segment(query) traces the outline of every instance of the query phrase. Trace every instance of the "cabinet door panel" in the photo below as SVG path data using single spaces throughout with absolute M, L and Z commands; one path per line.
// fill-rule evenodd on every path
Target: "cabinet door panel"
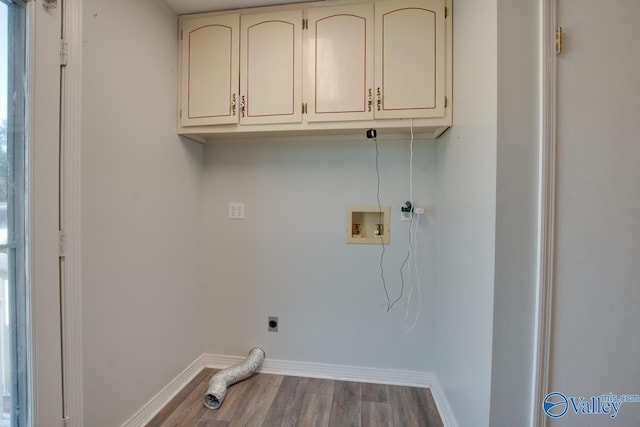
M 239 14 L 184 21 L 182 29 L 182 84 L 181 93 L 182 103 L 181 122 L 183 126 L 234 123 L 238 121 L 236 101 L 239 84 L 238 73 L 239 43 Z
M 376 118 L 437 117 L 444 116 L 445 76 L 445 51 L 444 2 L 440 0 L 400 0 L 376 2 L 376 104 Z
M 242 16 L 241 23 L 242 38 L 241 55 L 241 124 L 301 122 L 301 62 L 302 49 L 301 36 L 302 10 L 283 12 Z
M 308 13 L 309 28 L 306 46 L 308 50 L 305 94 L 308 105 L 307 121 L 368 120 L 373 119 L 373 4 L 365 4 L 339 7 L 310 9 Z

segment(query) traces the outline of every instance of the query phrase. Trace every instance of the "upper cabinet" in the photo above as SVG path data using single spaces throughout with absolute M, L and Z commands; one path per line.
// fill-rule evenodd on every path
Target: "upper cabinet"
M 181 88 L 180 125 L 185 126 L 197 126 L 238 122 L 237 110 L 239 47 L 239 29 L 240 15 L 234 14 L 188 20 L 184 21 L 180 32 L 181 46 Z
M 179 133 L 203 141 L 217 137 L 308 135 L 348 137 L 352 135 L 362 137 L 367 128 L 377 128 L 379 137 L 406 132 L 412 125 L 418 137 L 437 137 L 451 125 L 451 105 L 447 105 L 451 97 L 451 18 L 446 16 L 446 0 L 402 0 L 356 1 L 328 7 L 321 2 L 239 10 L 232 13 L 216 13 L 180 16 L 180 106 Z
M 376 70 L 376 118 L 411 118 L 443 117 L 445 108 L 445 14 L 444 3 L 440 0 L 388 0 L 376 2 L 375 7 L 376 25 Z
M 308 12 L 306 39 L 307 56 L 305 90 L 307 121 L 370 120 L 374 119 L 373 88 L 374 82 L 373 63 L 374 7 L 372 3 L 337 7 L 312 8 Z
M 302 10 L 293 10 L 274 13 L 247 15 L 241 17 L 241 65 L 240 69 L 241 95 L 241 109 L 240 124 L 289 123 L 301 123 L 301 113 L 302 33 Z

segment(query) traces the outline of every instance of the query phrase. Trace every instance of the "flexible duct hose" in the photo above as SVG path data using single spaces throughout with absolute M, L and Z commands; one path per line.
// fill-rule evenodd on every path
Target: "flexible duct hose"
M 243 361 L 237 364 L 222 370 L 217 373 L 211 378 L 207 392 L 204 397 L 204 405 L 210 409 L 218 409 L 221 405 L 226 395 L 227 387 L 245 379 L 257 371 L 260 367 L 265 357 L 265 352 L 260 348 L 256 347 L 251 350 L 247 358 Z

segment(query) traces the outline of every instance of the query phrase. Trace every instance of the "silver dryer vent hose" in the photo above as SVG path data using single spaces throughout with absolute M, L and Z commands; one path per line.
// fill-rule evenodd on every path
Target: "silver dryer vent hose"
M 217 372 L 210 380 L 208 389 L 204 397 L 204 405 L 210 409 L 218 409 L 221 405 L 226 395 L 227 387 L 245 379 L 257 371 L 260 367 L 265 357 L 265 352 L 260 348 L 256 347 L 251 350 L 247 358 L 243 361 L 237 364 Z

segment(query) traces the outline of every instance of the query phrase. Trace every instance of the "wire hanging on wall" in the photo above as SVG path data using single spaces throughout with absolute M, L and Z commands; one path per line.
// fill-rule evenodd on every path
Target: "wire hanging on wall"
M 414 133 L 412 118 L 410 124 L 409 163 L 408 170 L 409 200 L 407 204 L 410 210 L 410 219 L 407 252 L 399 269 L 401 286 L 399 296 L 392 301 L 389 292 L 386 281 L 384 267 L 385 247 L 381 234 L 380 238 L 381 247 L 380 262 L 380 276 L 387 301 L 386 309 L 387 313 L 402 299 L 407 281 L 412 285 L 407 299 L 405 315 L 405 325 L 404 330 L 405 334 L 410 333 L 416 325 L 421 313 L 422 297 L 421 281 L 417 257 L 418 232 L 421 221 L 414 215 L 413 190 Z M 376 193 L 379 215 L 379 223 L 381 223 L 382 207 L 380 192 L 381 183 L 380 172 L 380 152 L 375 129 L 371 129 L 366 132 L 369 139 L 373 139 L 375 148 L 375 163 L 377 184 Z M 410 326 L 409 322 L 410 308 L 414 294 L 418 294 L 417 311 Z M 408 273 L 404 270 L 408 269 Z
M 410 333 L 416 325 L 421 313 L 422 299 L 421 279 L 418 266 L 418 232 L 420 221 L 419 215 L 415 220 L 416 225 L 412 240 L 414 241 L 413 254 L 413 270 L 417 284 L 411 281 L 412 285 L 408 295 L 405 314 L 405 335 Z M 417 311 L 415 315 L 411 326 L 408 325 L 410 308 L 413 295 L 416 290 L 418 298 L 417 307 Z M 411 262 L 409 268 L 410 277 L 411 275 Z
M 419 272 L 417 252 L 418 244 L 418 232 L 420 223 L 419 216 L 413 213 L 414 206 L 413 193 L 413 175 L 414 143 L 413 120 L 411 118 L 410 127 L 411 138 L 409 145 L 409 167 L 408 165 L 409 200 L 407 204 L 410 205 L 411 215 L 410 213 L 409 235 L 407 253 L 399 270 L 402 287 L 404 290 L 405 282 L 405 268 L 408 268 L 408 280 L 411 285 L 406 305 L 404 334 L 410 333 L 416 325 L 421 312 L 422 297 L 421 280 Z M 418 296 L 417 311 L 412 323 L 409 327 L 409 318 L 411 303 L 413 296 L 416 291 Z M 415 281 L 411 278 L 415 276 Z
M 378 223 L 382 223 L 382 207 L 380 195 L 380 190 L 381 182 L 380 175 L 379 158 L 380 156 L 378 143 L 376 133 L 374 129 L 367 131 L 367 137 L 368 137 L 374 140 L 375 152 L 375 164 L 377 183 L 376 196 L 378 207 L 379 216 L 378 219 Z M 382 234 L 379 234 L 381 247 L 380 262 L 380 275 L 387 302 L 386 307 L 387 313 L 391 308 L 402 296 L 402 290 L 400 297 L 393 302 L 391 301 L 385 278 L 384 269 L 385 243 L 384 243 Z

